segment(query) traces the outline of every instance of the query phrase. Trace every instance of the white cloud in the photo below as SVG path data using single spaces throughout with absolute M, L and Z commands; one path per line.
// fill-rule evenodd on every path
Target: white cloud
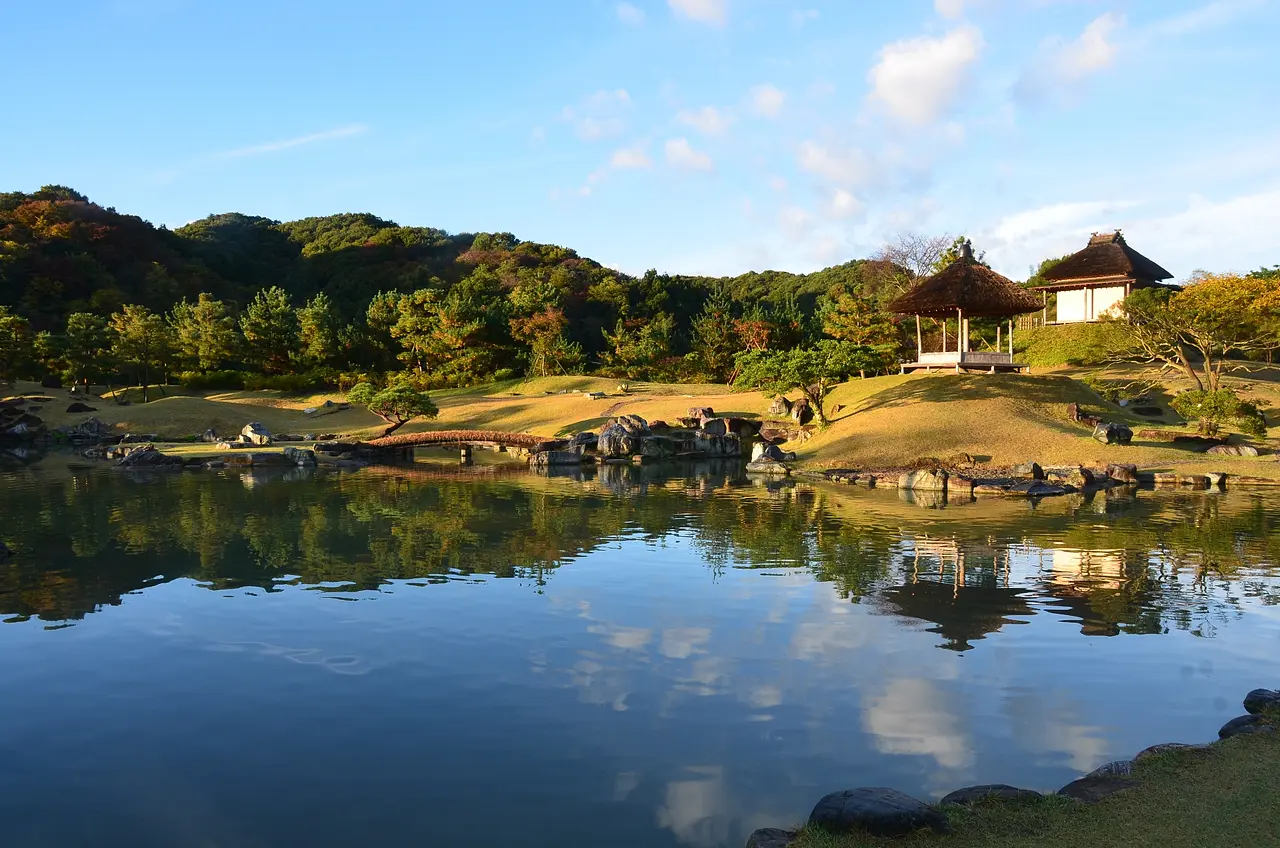
M 668 163 L 683 169 L 709 171 L 714 167 L 711 157 L 705 153 L 694 150 L 687 139 L 683 137 L 669 139 L 665 145 L 665 155 Z
M 780 227 L 785 235 L 794 242 L 803 241 L 809 234 L 813 227 L 813 216 L 806 210 L 797 206 L 786 206 L 779 210 L 778 221 Z
M 352 124 L 298 137 L 239 148 L 216 153 L 213 157 L 221 159 L 242 158 L 266 154 L 325 141 L 346 138 L 365 134 L 370 129 L 364 124 Z
M 964 0 L 935 0 L 934 4 L 935 10 L 941 17 L 949 19 L 958 19 L 964 14 Z
M 1038 65 L 1027 70 L 1019 81 L 1015 93 L 1024 101 L 1037 99 L 1044 94 L 1053 92 L 1064 93 L 1072 86 L 1112 66 L 1120 53 L 1114 37 L 1126 27 L 1124 15 L 1108 12 L 1091 21 L 1077 38 L 1069 42 L 1048 41 L 1040 48 L 1043 59 Z
M 728 8 L 728 0 L 668 0 L 669 7 L 678 14 L 696 21 L 716 26 L 723 26 L 727 20 Z
M 826 212 L 830 217 L 838 219 L 848 219 L 860 214 L 863 208 L 861 202 L 848 190 L 838 187 L 831 195 L 826 205 Z
M 772 118 L 779 114 L 786 101 L 786 93 L 770 84 L 763 84 L 753 87 L 750 94 L 750 100 L 752 109 L 757 115 Z
M 930 123 L 952 104 L 964 85 L 968 69 L 978 58 L 984 46 L 981 32 L 973 26 L 962 26 L 938 38 L 923 37 L 891 43 L 881 50 L 878 61 L 868 74 L 872 89 L 869 99 L 878 102 L 893 116 L 908 123 L 919 125 Z
M 844 149 L 828 147 L 811 140 L 806 140 L 800 144 L 797 154 L 797 162 L 802 169 L 837 184 L 849 186 L 863 183 L 871 176 L 873 166 L 870 158 L 864 151 L 852 148 Z
M 652 165 L 652 161 L 643 148 L 638 145 L 630 148 L 622 148 L 615 151 L 611 157 L 610 164 L 613 168 L 622 169 L 632 169 L 647 168 Z
M 705 135 L 721 135 L 727 130 L 731 122 L 730 117 L 711 106 L 706 106 L 696 110 L 683 110 L 675 116 L 679 122 L 690 126 Z
M 1149 27 L 1146 34 L 1149 37 L 1173 37 L 1200 32 L 1208 28 L 1225 25 L 1247 12 L 1262 7 L 1266 4 L 1266 0 L 1216 0 L 1203 6 L 1158 22 Z
M 630 3 L 623 2 L 616 5 L 616 13 L 619 20 L 626 24 L 634 26 L 642 25 L 645 21 L 645 13 L 640 9 Z

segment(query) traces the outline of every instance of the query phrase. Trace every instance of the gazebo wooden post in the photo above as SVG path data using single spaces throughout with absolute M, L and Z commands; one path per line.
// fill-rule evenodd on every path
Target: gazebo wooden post
M 1001 326 L 997 324 L 997 337 L 995 349 L 998 353 L 1000 351 L 1002 346 L 1001 341 Z
M 920 361 L 923 352 L 922 343 L 922 333 L 920 316 L 917 314 L 915 317 L 917 344 L 917 352 L 918 354 L 917 361 Z
M 947 352 L 947 330 L 946 321 L 944 318 L 941 322 L 942 334 L 942 351 L 943 353 Z
M 1009 340 L 1009 352 L 1011 359 L 1011 363 L 1014 353 L 1014 330 L 1013 319 L 1009 318 L 1009 334 L 1008 332 Z

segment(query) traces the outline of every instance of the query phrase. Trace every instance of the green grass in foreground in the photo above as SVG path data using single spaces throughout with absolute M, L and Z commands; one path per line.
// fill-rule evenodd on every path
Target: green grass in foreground
M 1104 848 L 1108 846 L 1156 846 L 1163 848 L 1232 848 L 1239 846 L 1280 845 L 1280 733 L 1232 738 L 1200 751 L 1174 752 L 1142 760 L 1135 770 L 1141 785 L 1091 806 L 1057 796 L 1021 803 L 991 803 L 969 808 L 947 807 L 954 833 L 944 837 L 925 833 L 901 839 L 883 839 L 862 835 L 837 836 L 807 828 L 791 848 L 864 848 L 868 846 L 955 848 L 1022 848 L 1026 846 L 1052 846 L 1056 848 Z

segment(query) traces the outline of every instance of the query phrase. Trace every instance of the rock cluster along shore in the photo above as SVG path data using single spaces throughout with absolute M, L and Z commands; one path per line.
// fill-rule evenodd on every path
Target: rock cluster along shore
M 947 794 L 934 806 L 895 790 L 883 787 L 863 787 L 829 793 L 818 801 L 808 819 L 807 825 L 838 834 L 860 832 L 880 837 L 900 837 L 925 829 L 942 835 L 951 832 L 946 808 L 979 803 L 1018 803 L 1043 798 L 1041 792 L 1000 784 L 988 784 L 966 787 Z M 1061 788 L 1055 794 L 1088 804 L 1097 803 L 1113 794 L 1138 787 L 1141 781 L 1134 773 L 1135 762 L 1173 751 L 1209 750 L 1211 744 L 1164 743 L 1145 748 L 1131 759 L 1109 762 Z M 1226 723 L 1218 732 L 1219 740 L 1246 735 L 1276 733 L 1275 720 L 1280 714 L 1280 690 L 1255 689 L 1244 698 L 1245 714 Z M 753 832 L 747 841 L 746 848 L 787 848 L 798 836 L 798 830 L 764 828 Z
M 360 444 L 328 441 L 337 437 L 332 435 L 314 436 L 273 435 L 261 422 L 249 422 L 234 441 L 218 441 L 212 431 L 206 431 L 200 441 L 215 442 L 218 449 L 233 451 L 221 456 L 186 457 L 162 452 L 155 448 L 155 435 L 128 435 L 121 437 L 101 437 L 109 442 L 85 449 L 81 454 L 88 459 L 115 460 L 115 467 L 123 469 L 193 469 L 314 467 L 321 464 L 344 469 L 363 467 L 367 463 L 360 458 Z M 279 452 L 256 451 L 252 448 L 270 446 L 281 441 L 312 442 L 314 448 L 302 448 L 290 445 Z M 79 426 L 79 434 L 87 438 L 99 430 L 93 424 L 102 425 L 94 419 Z
M 786 463 L 795 459 L 795 455 L 777 448 L 776 441 L 800 436 L 776 427 L 768 428 L 760 422 L 732 416 L 717 416 L 710 407 L 694 407 L 674 425 L 661 421 L 650 422 L 637 415 L 625 415 L 610 419 L 600 430 L 579 432 L 567 439 L 544 445 L 529 456 L 530 466 L 541 468 L 589 463 L 627 463 L 642 464 L 661 461 L 740 457 L 744 454 L 744 445 L 753 444 L 747 472 L 783 477 L 790 473 Z

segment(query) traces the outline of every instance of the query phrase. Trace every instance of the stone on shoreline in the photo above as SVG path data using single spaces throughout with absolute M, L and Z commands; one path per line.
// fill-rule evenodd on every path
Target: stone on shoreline
M 542 467 L 580 465 L 583 460 L 583 455 L 577 450 L 552 450 L 538 452 L 531 456 L 529 462 L 532 467 Z
M 903 490 L 924 491 L 933 491 L 946 492 L 948 483 L 948 475 L 946 471 L 940 470 L 921 469 L 907 472 L 900 475 L 898 482 L 898 488 Z
M 1106 475 L 1112 480 L 1125 484 L 1136 484 L 1139 482 L 1137 465 L 1132 464 L 1110 464 L 1106 466 Z
M 1215 445 L 1205 452 L 1210 455 L 1221 456 L 1248 457 L 1251 458 L 1259 456 L 1259 450 L 1253 446 L 1247 445 Z
M 1104 764 L 1091 772 L 1085 777 L 1127 777 L 1132 776 L 1133 772 L 1134 760 L 1118 760 Z
M 1208 751 L 1208 745 L 1180 743 L 1172 742 L 1174 743 L 1163 743 L 1151 746 L 1142 750 L 1134 757 L 1134 761 L 1137 762 L 1153 756 L 1155 756 L 1176 751 Z
M 835 833 L 847 833 L 858 829 L 875 836 L 903 836 L 927 827 L 938 833 L 949 833 L 950 827 L 946 815 L 937 809 L 896 790 L 880 787 L 845 790 L 828 794 L 819 801 L 810 814 L 809 823 Z
M 984 801 L 1011 801 L 1037 799 L 1043 797 L 1041 793 L 1032 790 L 1022 789 L 1004 784 L 990 784 L 966 787 L 950 793 L 942 798 L 939 803 L 943 805 L 950 804 L 965 806 Z
M 774 476 L 787 476 L 791 473 L 787 466 L 780 462 L 769 459 L 764 459 L 750 462 L 746 466 L 745 470 L 750 474 L 758 474 Z
M 1245 696 L 1243 704 L 1246 712 L 1252 715 L 1260 715 L 1267 710 L 1280 710 L 1280 691 L 1264 689 L 1254 689 Z
M 1254 732 L 1257 727 L 1264 725 L 1264 719 L 1261 715 L 1247 714 L 1233 719 L 1224 724 L 1218 732 L 1219 739 L 1224 739 L 1244 733 Z
M 1079 801 L 1090 804 L 1096 803 L 1116 793 L 1137 787 L 1137 781 L 1128 779 L 1108 776 L 1087 776 L 1071 782 L 1059 790 L 1056 794 L 1072 798 Z
M 797 836 L 795 831 L 773 828 L 764 828 L 754 831 L 748 838 L 745 848 L 787 848 L 793 843 Z
M 242 429 L 241 433 L 242 441 L 258 446 L 268 446 L 272 444 L 272 434 L 261 422 L 250 422 Z
M 1035 480 L 1045 480 L 1045 474 L 1043 469 L 1037 462 L 1027 462 L 1016 466 L 1010 471 L 1014 477 L 1029 478 Z

